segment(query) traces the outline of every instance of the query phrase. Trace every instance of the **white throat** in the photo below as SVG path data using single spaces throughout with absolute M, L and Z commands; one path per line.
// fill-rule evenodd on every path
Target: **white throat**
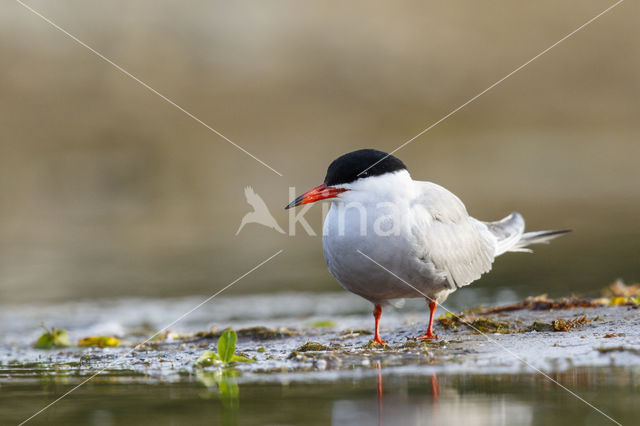
M 387 173 L 383 175 L 366 177 L 347 184 L 335 185 L 335 187 L 349 189 L 341 194 L 335 199 L 331 201 L 335 203 L 350 203 L 354 202 L 363 204 L 383 202 L 393 202 L 399 199 L 410 199 L 414 194 L 414 187 L 412 178 L 407 170 L 402 170 L 390 173 Z

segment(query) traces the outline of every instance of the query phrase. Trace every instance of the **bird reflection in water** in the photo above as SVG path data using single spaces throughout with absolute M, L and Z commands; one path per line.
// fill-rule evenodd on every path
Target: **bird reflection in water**
M 378 425 L 381 426 L 384 424 L 383 419 L 383 402 L 384 390 L 382 368 L 380 361 L 376 362 L 377 372 L 377 391 L 378 413 Z M 439 402 L 440 392 L 440 387 L 439 380 L 436 373 L 433 371 L 431 378 L 432 397 L 431 398 L 435 413 Z
M 383 411 L 383 385 L 382 370 L 381 363 L 378 361 L 376 365 L 378 371 L 377 376 L 377 387 L 378 409 L 378 425 L 382 425 Z

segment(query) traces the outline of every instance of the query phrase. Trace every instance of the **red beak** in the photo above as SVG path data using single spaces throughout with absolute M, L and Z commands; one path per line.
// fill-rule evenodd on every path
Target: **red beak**
M 301 205 L 315 202 L 321 200 L 326 199 L 333 198 L 337 197 L 337 195 L 348 190 L 345 188 L 340 188 L 330 187 L 325 184 L 321 184 L 296 198 L 296 199 L 284 208 L 287 209 Z

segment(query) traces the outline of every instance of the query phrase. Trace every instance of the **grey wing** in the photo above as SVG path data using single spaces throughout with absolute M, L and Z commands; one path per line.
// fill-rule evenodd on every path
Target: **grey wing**
M 431 269 L 436 271 L 446 279 L 451 289 L 468 285 L 490 270 L 495 256 L 496 248 L 496 240 L 489 232 L 485 224 L 469 216 L 463 203 L 453 194 L 441 186 L 428 182 L 420 182 L 420 194 L 412 204 L 415 221 L 412 232 L 416 242 L 418 261 L 427 265 L 427 270 Z

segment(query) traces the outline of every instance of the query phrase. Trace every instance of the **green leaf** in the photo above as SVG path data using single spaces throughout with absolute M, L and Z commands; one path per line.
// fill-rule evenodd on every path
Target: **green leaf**
M 250 358 L 242 356 L 236 355 L 234 355 L 231 359 L 230 363 L 231 362 L 244 362 L 249 363 L 254 362 L 254 360 Z
M 196 365 L 206 366 L 222 364 L 220 358 L 216 352 L 209 350 L 205 350 L 196 361 Z
M 66 330 L 62 329 L 58 329 L 52 328 L 50 331 L 45 328 L 46 332 L 39 337 L 34 346 L 35 348 L 40 349 L 48 349 L 56 347 L 67 347 L 71 345 L 67 334 Z
M 39 337 L 34 346 L 35 348 L 40 349 L 48 349 L 54 346 L 54 339 L 52 334 L 48 333 L 44 333 Z
M 217 348 L 217 352 L 219 357 L 223 363 L 227 364 L 232 361 L 234 355 L 237 338 L 237 334 L 234 330 L 228 329 L 223 332 L 218 341 Z

